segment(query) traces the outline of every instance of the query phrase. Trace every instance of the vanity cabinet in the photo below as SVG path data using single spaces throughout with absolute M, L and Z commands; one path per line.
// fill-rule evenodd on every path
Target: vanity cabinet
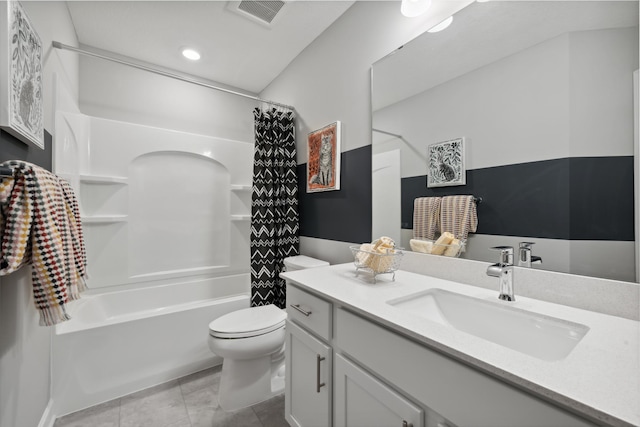
M 552 403 L 532 395 L 521 389 L 433 349 L 367 317 L 340 306 L 339 301 L 329 301 L 289 283 L 287 287 L 287 338 L 286 345 L 287 369 L 285 403 L 286 420 L 294 427 L 318 426 L 353 427 L 450 427 L 461 426 L 524 427 L 596 427 L 593 423 Z
M 375 426 L 424 427 L 424 411 L 420 408 L 395 391 L 340 355 L 336 353 L 334 367 L 334 427 L 371 427 Z
M 531 427 L 596 427 L 592 423 L 469 366 L 459 362 L 349 311 L 338 307 L 336 314 L 336 347 L 385 381 L 395 386 L 432 411 L 447 418 L 430 425 L 454 426 Z
M 315 296 L 288 285 L 287 296 L 286 342 L 285 347 L 286 367 L 285 418 L 292 427 L 330 427 L 332 412 L 332 372 L 333 354 L 329 342 L 331 338 L 331 321 L 332 309 L 331 304 Z

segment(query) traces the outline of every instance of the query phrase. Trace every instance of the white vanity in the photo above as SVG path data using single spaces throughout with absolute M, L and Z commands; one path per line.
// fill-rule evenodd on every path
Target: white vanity
M 395 278 L 379 276 L 375 285 L 367 274 L 356 275 L 353 263 L 284 273 L 287 282 L 286 419 L 293 426 L 395 426 L 402 427 L 505 426 L 640 426 L 640 323 L 635 320 L 520 296 L 516 277 L 516 302 L 497 301 L 498 289 L 470 285 L 407 271 L 398 271 Z M 525 333 L 531 341 L 516 334 L 533 327 Z M 469 319 L 478 318 L 476 329 Z M 501 313 L 494 318 L 491 309 Z M 477 277 L 484 284 L 493 282 Z

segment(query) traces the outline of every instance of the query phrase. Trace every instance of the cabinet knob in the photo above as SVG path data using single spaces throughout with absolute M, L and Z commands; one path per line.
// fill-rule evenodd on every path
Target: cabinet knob
M 301 308 L 300 304 L 290 304 L 290 306 L 307 317 L 309 317 L 312 313 L 311 311 L 303 310 L 305 309 Z

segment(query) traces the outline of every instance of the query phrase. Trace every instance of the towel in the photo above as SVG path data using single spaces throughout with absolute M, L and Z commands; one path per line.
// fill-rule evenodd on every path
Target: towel
M 424 238 L 434 240 L 437 231 L 439 231 L 440 217 L 441 201 L 441 197 L 424 197 L 414 199 L 413 226 L 413 239 Z
M 0 183 L 0 209 L 2 213 L 0 221 L 1 252 L 0 259 L 0 275 L 8 275 L 29 262 L 32 266 L 32 284 L 35 304 L 40 313 L 40 325 L 48 326 L 70 319 L 66 311 L 66 304 L 71 300 L 79 298 L 79 293 L 85 290 L 86 264 L 85 250 L 77 201 L 69 183 L 42 168 L 26 162 L 12 160 L 1 164 L 14 169 L 14 176 L 3 178 Z
M 459 195 L 455 196 L 446 196 L 442 198 L 440 209 L 440 229 L 441 233 L 450 232 L 458 239 L 466 242 L 469 232 L 476 232 L 478 220 L 477 217 L 476 204 L 473 196 L 467 195 Z

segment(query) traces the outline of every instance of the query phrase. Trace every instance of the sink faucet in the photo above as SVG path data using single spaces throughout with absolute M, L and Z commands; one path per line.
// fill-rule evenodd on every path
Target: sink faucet
M 534 242 L 520 242 L 519 247 L 518 266 L 523 267 L 531 268 L 531 263 L 538 262 L 542 263 L 542 258 L 538 256 L 532 256 L 531 252 L 533 252 L 531 248 Z
M 500 259 L 498 263 L 490 265 L 487 269 L 487 276 L 498 277 L 500 280 L 500 288 L 499 299 L 506 301 L 515 301 L 513 285 L 513 247 L 507 246 L 497 246 L 490 249 L 500 251 Z

